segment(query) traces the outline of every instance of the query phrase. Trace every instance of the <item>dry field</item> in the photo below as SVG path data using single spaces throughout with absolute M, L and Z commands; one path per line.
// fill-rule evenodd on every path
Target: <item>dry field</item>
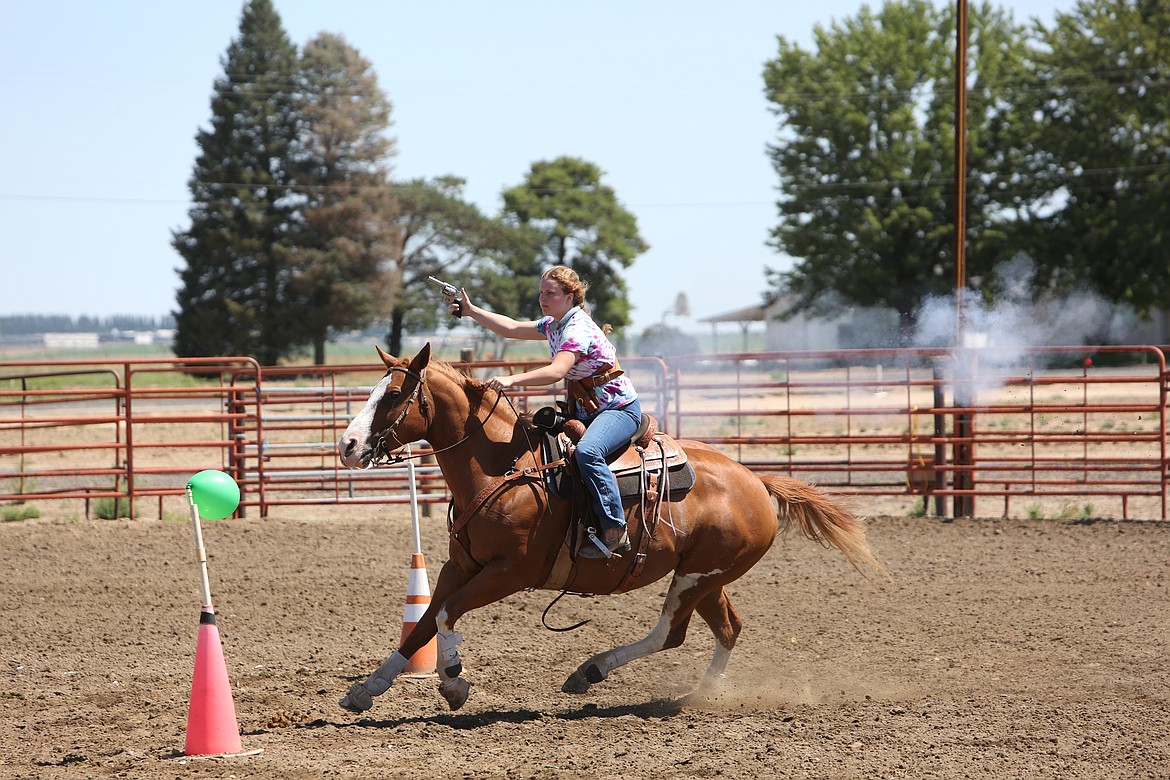
M 398 641 L 411 541 L 409 514 L 397 508 L 278 509 L 268 518 L 205 523 L 212 583 L 244 747 L 261 754 L 223 761 L 182 757 L 199 603 L 191 527 L 176 520 L 99 521 L 52 517 L 0 525 L 0 588 L 5 594 L 0 695 L 0 778 L 408 778 L 429 777 L 604 778 L 1165 778 L 1170 764 L 1170 677 L 1165 660 L 1170 614 L 1170 528 L 1160 523 L 872 518 L 871 543 L 892 571 L 889 581 L 868 584 L 836 555 L 792 534 L 729 591 L 745 621 L 724 695 L 714 700 L 683 701 L 709 660 L 713 638 L 697 621 L 685 646 L 623 667 L 584 697 L 560 693 L 560 683 L 588 654 L 644 636 L 656 617 L 665 583 L 623 597 L 565 598 L 551 613 L 554 625 L 591 617 L 591 624 L 567 635 L 548 632 L 539 619 L 553 593 L 528 592 L 470 614 L 460 624 L 471 699 L 459 713 L 448 712 L 432 679 L 400 680 L 363 718 L 343 712 L 335 704 L 351 681 L 368 673 Z M 425 521 L 422 534 L 432 582 L 445 555 L 445 531 L 438 519 Z

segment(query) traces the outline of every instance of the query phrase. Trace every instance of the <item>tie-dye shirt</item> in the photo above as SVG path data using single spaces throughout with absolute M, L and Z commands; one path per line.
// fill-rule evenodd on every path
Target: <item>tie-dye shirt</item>
M 576 362 L 566 375 L 566 379 L 578 380 L 592 375 L 604 365 L 613 366 L 616 361 L 616 349 L 598 325 L 580 307 L 574 307 L 559 323 L 550 316 L 545 316 L 536 322 L 536 329 L 547 338 L 550 349 L 550 357 L 555 357 L 558 352 L 569 351 L 576 355 Z M 630 378 L 624 374 L 594 389 L 600 411 L 622 408 L 638 398 Z M 591 415 L 578 407 L 577 416 L 581 419 L 588 419 Z

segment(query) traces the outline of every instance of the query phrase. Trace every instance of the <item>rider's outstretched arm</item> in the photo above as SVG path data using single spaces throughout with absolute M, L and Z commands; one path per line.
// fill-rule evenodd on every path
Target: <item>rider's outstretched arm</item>
M 516 386 L 540 386 L 553 384 L 562 380 L 576 362 L 576 357 L 574 353 L 560 350 L 548 365 L 518 374 L 493 377 L 487 381 L 488 386 L 501 390 Z
M 460 289 L 461 299 L 458 304 L 463 316 L 467 316 L 497 334 L 509 338 L 531 340 L 544 340 L 545 338 L 536 328 L 536 321 L 519 321 L 505 315 L 488 311 L 471 303 L 466 291 Z

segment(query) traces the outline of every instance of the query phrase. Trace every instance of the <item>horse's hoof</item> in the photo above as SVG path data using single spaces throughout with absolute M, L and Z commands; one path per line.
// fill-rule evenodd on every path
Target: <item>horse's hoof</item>
M 339 705 L 344 709 L 352 713 L 359 714 L 368 710 L 373 707 L 373 697 L 361 682 L 352 685 L 345 696 L 340 700 Z
M 725 675 L 719 674 L 705 677 L 697 688 L 682 698 L 682 703 L 690 705 L 698 705 L 715 703 L 721 699 L 725 690 Z
M 448 704 L 452 711 L 460 709 L 467 700 L 469 695 L 470 683 L 462 677 L 456 677 L 451 679 L 442 681 L 439 686 L 440 692 Z
M 568 693 L 583 694 L 588 692 L 591 684 L 581 671 L 577 670 L 568 677 L 562 686 L 562 692 Z

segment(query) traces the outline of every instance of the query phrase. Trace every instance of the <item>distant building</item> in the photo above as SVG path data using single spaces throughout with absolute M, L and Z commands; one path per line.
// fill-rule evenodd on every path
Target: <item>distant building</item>
M 816 317 L 801 313 L 787 319 L 781 319 L 781 314 L 791 306 L 791 298 L 781 298 L 769 306 L 755 305 L 700 319 L 700 322 L 710 323 L 717 351 L 728 351 L 727 339 L 720 342 L 718 325 L 732 323 L 739 326 L 742 336 L 741 351 L 746 351 L 747 334 L 753 323 L 764 322 L 764 351 L 860 349 L 897 346 L 899 319 L 897 312 L 887 309 L 852 307 L 833 317 Z
M 43 333 L 43 343 L 46 348 L 55 349 L 96 349 L 99 345 L 99 333 L 80 332 L 74 333 L 67 332 L 53 333 Z

